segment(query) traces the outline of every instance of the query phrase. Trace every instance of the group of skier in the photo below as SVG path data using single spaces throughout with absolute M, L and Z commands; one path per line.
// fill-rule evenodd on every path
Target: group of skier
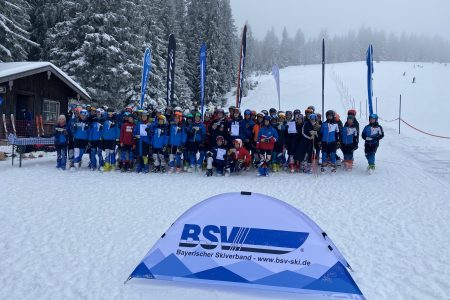
M 203 172 L 208 176 L 224 176 L 241 173 L 255 167 L 259 176 L 268 176 L 270 169 L 274 172 L 285 170 L 291 173 L 313 173 L 326 172 L 335 173 L 338 166 L 342 166 L 346 170 L 351 170 L 353 166 L 353 152 L 358 149 L 360 130 L 354 109 L 349 110 L 345 120 L 341 120 L 339 115 L 333 110 L 327 111 L 323 123 L 321 114 L 315 113 L 315 107 L 309 106 L 303 113 L 298 109 L 291 111 L 278 111 L 273 108 L 259 112 L 247 109 L 242 112 L 239 108 L 231 106 L 227 112 L 220 108 L 208 110 L 203 114 L 197 110 L 183 110 L 179 107 L 174 108 L 141 110 L 129 106 L 119 113 L 108 107 L 97 108 L 87 105 L 74 105 L 70 106 L 69 114 L 59 116 L 55 131 L 55 145 L 57 152 L 57 168 L 65 170 L 68 156 L 70 168 L 81 168 L 83 154 L 89 154 L 89 169 L 107 172 L 117 169 L 123 172 L 167 172 L 172 173 L 191 172 Z M 380 140 L 384 135 L 383 129 L 378 123 L 378 115 L 372 114 L 361 135 L 365 142 L 365 149 L 369 173 L 375 169 L 375 156 Z M 342 152 L 342 158 L 336 153 L 339 148 Z

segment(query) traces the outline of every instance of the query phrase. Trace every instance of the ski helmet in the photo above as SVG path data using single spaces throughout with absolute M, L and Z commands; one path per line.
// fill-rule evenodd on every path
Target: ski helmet
M 163 115 L 159 115 L 161 116 L 158 116 L 157 120 L 158 118 L 158 122 L 161 121 L 163 121 L 165 125 L 166 119 L 167 118 Z
M 312 106 L 308 106 L 308 108 L 306 108 L 312 110 L 313 114 L 315 111 L 315 107 L 311 105 Z
M 373 120 L 378 121 L 378 115 L 376 114 L 371 114 L 370 113 L 369 120 L 371 119 L 375 119 Z
M 202 116 L 200 112 L 196 112 L 194 116 L 195 117 L 199 117 L 201 119 Z
M 244 115 L 251 115 L 252 113 L 252 111 L 248 109 L 247 108 L 244 112 Z
M 264 121 L 268 120 L 269 122 L 271 119 L 271 117 L 267 115 L 265 115 L 263 119 Z
M 286 115 L 283 111 L 279 111 L 278 114 L 278 118 L 282 119 L 286 119 Z
M 182 111 L 181 107 L 178 106 L 174 108 L 174 111 L 177 112 L 181 112 Z
M 87 117 L 88 115 L 88 111 L 85 109 L 83 109 L 79 112 L 80 116 L 84 116 Z
M 307 108 L 305 111 L 305 115 L 309 115 L 314 113 L 314 110 L 310 108 Z
M 317 115 L 313 113 L 313 115 L 312 113 L 309 117 L 310 120 L 317 120 Z
M 349 112 L 347 114 L 349 115 L 356 116 L 357 113 L 355 109 L 351 109 L 347 111 Z
M 243 143 L 241 139 L 236 139 L 232 142 L 238 144 L 239 148 L 242 148 Z
M 267 110 L 263 110 L 260 112 L 267 116 L 269 114 Z
M 328 110 L 326 113 L 326 117 L 328 118 L 330 116 L 333 120 L 335 117 L 335 112 L 332 110 Z
M 272 115 L 277 113 L 277 110 L 274 108 L 270 108 L 269 113 Z
M 216 138 L 216 142 L 220 140 L 223 142 L 224 141 L 224 137 L 220 135 L 219 134 Z
M 301 114 L 301 111 L 299 109 L 295 109 L 293 113 L 295 115 Z

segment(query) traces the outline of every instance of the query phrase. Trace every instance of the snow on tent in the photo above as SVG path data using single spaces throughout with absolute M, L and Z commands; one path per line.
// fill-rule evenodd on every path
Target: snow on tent
M 351 267 L 325 233 L 307 216 L 295 208 L 282 201 L 265 195 L 243 192 L 221 194 L 202 201 L 185 212 L 166 232 L 142 260 L 128 278 L 143 278 L 233 285 L 300 293 L 328 295 L 357 299 L 366 299 L 346 269 Z

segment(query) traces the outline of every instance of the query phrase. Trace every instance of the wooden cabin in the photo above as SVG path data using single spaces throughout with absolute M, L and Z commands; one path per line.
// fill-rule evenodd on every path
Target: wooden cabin
M 56 122 L 59 115 L 67 113 L 69 101 L 79 101 L 83 102 L 91 100 L 89 94 L 78 84 L 60 69 L 51 63 L 47 62 L 13 62 L 9 63 L 0 63 L 0 116 L 5 115 L 8 131 L 12 132 L 11 114 L 14 116 L 17 133 L 20 136 L 30 136 L 36 134 L 36 118 L 39 119 L 42 115 L 42 121 L 45 131 L 50 131 Z M 23 127 L 31 121 L 33 128 L 33 132 L 24 132 Z M 0 120 L 0 138 L 5 138 L 3 122 Z

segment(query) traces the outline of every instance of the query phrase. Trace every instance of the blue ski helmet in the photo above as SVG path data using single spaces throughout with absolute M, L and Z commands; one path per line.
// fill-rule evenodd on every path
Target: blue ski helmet
M 313 115 L 312 113 L 309 117 L 310 120 L 317 120 L 317 115 L 313 113 Z
M 271 117 L 267 115 L 265 115 L 263 119 L 264 121 L 268 120 L 269 122 L 271 119 Z
M 248 109 L 247 108 L 244 112 L 244 115 L 251 115 L 252 113 L 252 111 Z
M 82 109 L 80 112 L 80 116 L 88 116 L 88 111 L 86 109 Z
M 375 119 L 377 122 L 378 118 L 378 115 L 376 114 L 371 114 L 369 117 L 369 119 Z

